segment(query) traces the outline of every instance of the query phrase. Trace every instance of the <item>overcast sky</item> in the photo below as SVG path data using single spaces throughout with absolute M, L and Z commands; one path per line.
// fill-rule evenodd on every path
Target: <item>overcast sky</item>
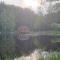
M 28 8 L 34 11 L 35 12 L 39 11 L 38 10 L 39 5 L 42 9 L 42 11 L 45 15 L 47 12 L 47 10 L 49 6 L 49 2 L 46 2 L 46 0 L 42 0 L 42 1 L 43 2 L 41 6 L 41 0 L 0 0 L 1 1 L 3 1 L 7 4 L 19 6 L 23 8 Z M 56 3 L 54 2 L 52 2 L 52 6 L 53 5 Z M 59 1 L 56 1 L 57 4 L 58 2 Z M 59 2 L 59 3 L 60 3 L 60 2 Z
M 0 0 L 1 1 L 3 1 L 7 4 L 19 6 L 23 8 L 28 8 L 36 12 L 39 6 L 39 2 L 38 4 L 37 0 Z
M 6 4 L 10 4 L 10 5 L 16 5 L 16 6 L 19 6 L 23 8 L 28 8 L 32 10 L 36 13 L 38 12 L 38 7 L 41 6 L 43 9 L 42 11 L 44 11 L 44 13 L 46 13 L 46 11 L 44 7 L 46 7 L 47 8 L 48 5 L 44 4 L 45 3 L 45 0 L 42 0 L 43 3 L 42 4 L 44 4 L 44 6 L 43 5 L 41 5 L 41 0 L 1 0 L 4 1 Z M 46 6 L 45 5 L 46 5 Z

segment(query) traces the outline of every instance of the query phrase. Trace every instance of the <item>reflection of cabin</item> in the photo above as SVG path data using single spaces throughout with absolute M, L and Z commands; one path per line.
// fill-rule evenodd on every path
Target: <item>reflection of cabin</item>
M 17 31 L 17 35 L 18 39 L 23 40 L 28 40 L 29 38 L 29 36 L 25 34 L 29 34 L 30 33 L 30 29 L 26 26 L 22 26 L 18 28 Z

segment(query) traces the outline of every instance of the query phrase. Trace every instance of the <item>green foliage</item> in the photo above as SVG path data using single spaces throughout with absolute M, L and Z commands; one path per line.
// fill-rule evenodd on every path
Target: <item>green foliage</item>
M 40 25 L 44 22 L 44 16 L 39 16 L 35 18 L 37 19 L 33 21 L 33 27 L 32 25 L 33 31 L 40 31 L 41 27 Z
M 60 60 L 60 52 L 56 52 L 54 53 L 50 53 L 50 55 L 44 60 Z
M 48 56 L 45 57 L 47 58 L 43 58 L 43 57 L 40 59 L 38 60 L 60 60 L 60 52 L 50 52 Z
M 15 30 L 15 17 L 14 17 L 12 9 L 8 9 L 10 8 L 6 6 L 7 5 L 1 4 L 0 5 L 4 5 L 0 7 L 3 7 L 1 8 L 2 10 L 1 14 L 0 15 L 0 33 L 1 31 L 0 38 L 0 53 L 2 56 L 9 55 L 13 55 L 14 54 L 14 50 L 15 44 L 13 33 Z

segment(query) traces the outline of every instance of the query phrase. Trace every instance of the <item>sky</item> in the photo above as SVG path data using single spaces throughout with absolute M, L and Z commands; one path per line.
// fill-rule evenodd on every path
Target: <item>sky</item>
M 36 13 L 38 12 L 38 8 L 41 7 L 41 12 L 43 12 L 43 14 L 47 14 L 47 12 L 50 2 L 48 2 L 45 0 L 0 0 L 1 1 L 3 1 L 7 4 L 18 6 L 22 7 L 23 8 L 28 8 L 32 10 Z M 54 0 L 52 3 L 53 6 L 55 3 L 58 3 L 58 1 L 55 2 Z M 42 1 L 42 2 L 41 3 L 41 1 Z
M 39 7 L 39 2 L 36 0 L 5 0 L 3 1 L 7 4 L 10 4 L 22 7 L 23 8 L 28 8 L 37 9 L 38 5 Z
M 41 0 L 0 0 L 1 1 L 3 1 L 7 4 L 19 6 L 23 8 L 28 8 L 32 10 L 36 13 L 37 13 L 39 5 L 40 7 L 41 5 L 43 9 L 43 7 L 41 4 Z M 42 0 L 42 4 L 46 1 L 44 0 Z

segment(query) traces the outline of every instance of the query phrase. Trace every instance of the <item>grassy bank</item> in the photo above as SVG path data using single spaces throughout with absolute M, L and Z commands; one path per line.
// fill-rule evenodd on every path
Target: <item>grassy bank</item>
M 60 52 L 51 52 L 51 54 L 50 52 L 48 56 L 45 57 L 47 58 L 43 58 L 43 57 L 40 59 L 38 60 L 60 60 Z

